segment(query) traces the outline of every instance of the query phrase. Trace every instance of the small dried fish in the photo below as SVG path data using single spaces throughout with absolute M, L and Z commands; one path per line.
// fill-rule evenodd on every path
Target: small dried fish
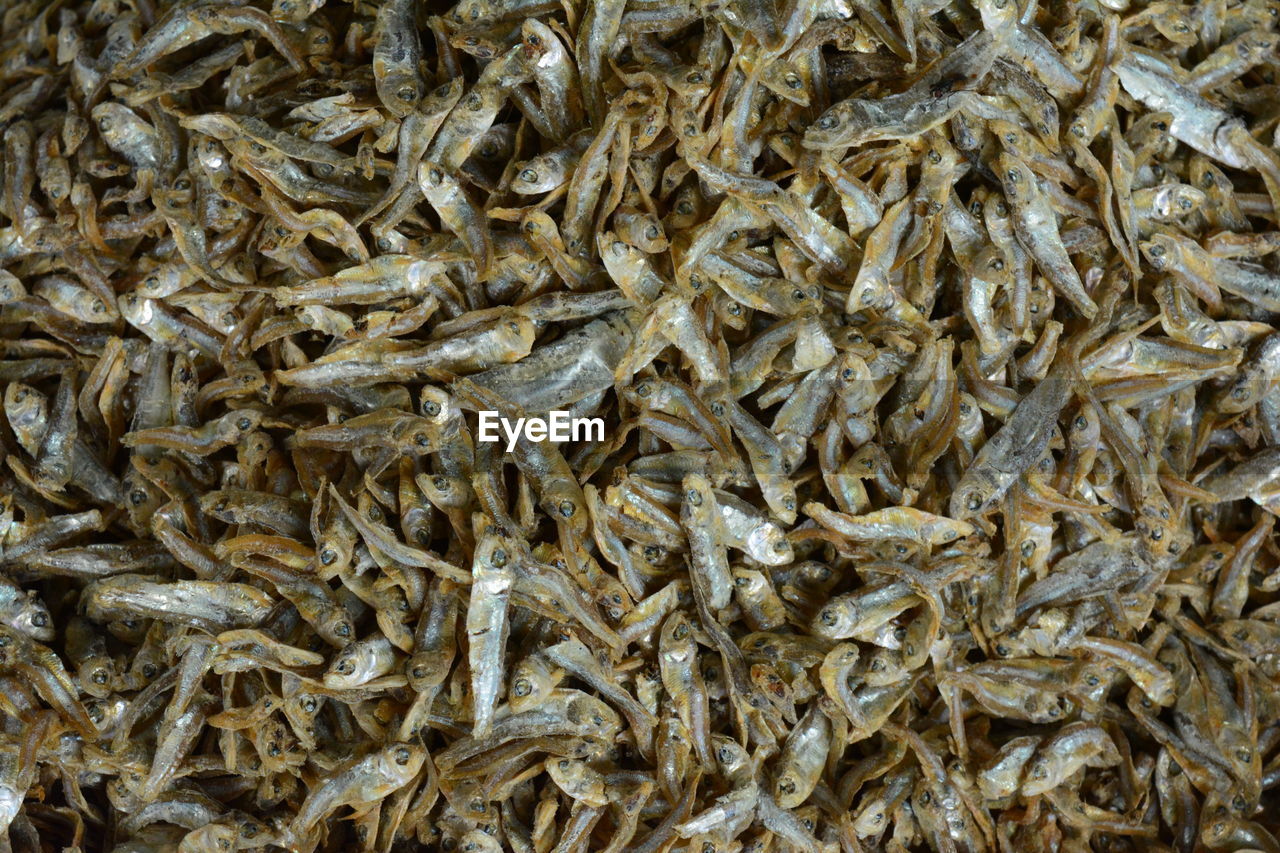
M 891 3 L 320 0 L 11 0 L 0 27 L 0 850 L 578 853 L 1109 851 L 1116 853 L 1280 851 L 1280 324 L 1279 8 L 1271 0 Z

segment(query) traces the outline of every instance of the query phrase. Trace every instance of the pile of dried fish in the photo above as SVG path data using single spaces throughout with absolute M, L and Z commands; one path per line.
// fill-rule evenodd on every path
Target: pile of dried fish
M 1280 95 L 1276 0 L 1189 3 L 822 0 L 463 0 L 448 10 L 417 0 L 205 1 L 13 0 L 0 21 L 3 151 L 0 235 L 0 851 L 442 850 L 447 851 L 1195 851 L 1280 850 L 1280 329 Z M 603 440 L 481 439 L 482 412 L 513 423 L 554 412 L 604 422 Z

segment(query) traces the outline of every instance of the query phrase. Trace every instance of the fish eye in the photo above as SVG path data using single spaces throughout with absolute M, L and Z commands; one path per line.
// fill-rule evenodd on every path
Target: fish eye
M 433 400 L 425 400 L 422 404 L 422 410 L 425 415 L 433 417 L 439 414 L 441 410 L 440 404 Z
M 934 164 L 937 164 L 941 162 L 942 158 L 941 154 L 935 150 L 931 150 L 928 155 L 930 162 Z
M 828 114 L 819 118 L 817 125 L 820 129 L 829 130 L 835 128 L 839 123 L 839 119 L 834 115 Z
M 246 417 L 242 417 L 236 421 L 236 427 L 242 431 L 248 431 L 252 426 L 251 418 Z
M 31 616 L 31 622 L 34 627 L 45 627 L 48 623 L 48 616 L 42 612 L 37 612 Z
M 392 247 L 392 244 L 390 239 L 386 237 L 381 237 L 377 239 L 376 244 L 377 248 L 381 251 L 390 251 Z
M 177 191 L 186 191 L 191 188 L 191 184 L 188 179 L 182 178 L 175 182 L 174 186 Z
M 323 565 L 332 565 L 337 558 L 336 552 L 330 548 L 324 548 L 320 553 L 320 559 Z
M 823 624 L 828 627 L 834 627 L 838 621 L 838 615 L 834 608 L 826 608 L 821 612 L 820 617 Z
M 692 84 L 699 84 L 705 81 L 704 75 L 699 71 L 693 71 L 686 76 L 686 81 Z
M 428 447 L 430 442 L 428 436 L 424 433 L 418 433 L 414 435 L 414 440 L 417 445 L 421 447 Z
M 677 214 L 685 215 L 689 215 L 693 213 L 693 206 L 691 202 L 685 200 L 678 203 L 676 207 Z
M 343 674 L 350 674 L 354 669 L 354 665 L 349 660 L 345 659 L 337 664 L 335 668 L 338 673 Z
M 527 36 L 526 41 L 530 46 L 536 47 L 540 46 L 542 42 L 539 36 L 531 33 Z
M 413 102 L 416 98 L 416 90 L 411 86 L 405 86 L 398 90 L 397 97 L 401 100 L 407 102 Z
M 491 554 L 490 561 L 492 565 L 499 568 L 505 566 L 508 561 L 508 556 L 506 551 L 501 548 L 495 548 Z
M 785 80 L 786 85 L 793 90 L 797 90 L 802 88 L 803 84 L 799 77 L 795 75 L 788 75 Z
M 141 670 L 144 677 L 151 678 L 155 676 L 157 669 L 155 665 L 151 663 L 145 663 Z
M 527 183 L 535 183 L 538 179 L 538 173 L 532 169 L 526 168 L 521 171 L 520 176 L 521 180 Z
M 559 504 L 558 510 L 561 515 L 566 518 L 572 517 L 576 511 L 576 505 L 571 501 L 566 499 Z
M 402 766 L 407 764 L 410 760 L 411 754 L 408 748 L 402 747 L 397 749 L 394 757 L 397 764 Z
M 306 713 L 311 714 L 317 710 L 317 703 L 314 698 L 308 697 L 303 703 L 303 709 Z
M 348 637 L 351 633 L 351 625 L 345 621 L 338 624 L 334 629 L 334 635 L 341 637 Z
M 695 489 L 689 489 L 686 493 L 686 498 L 692 506 L 701 506 L 702 502 L 702 495 Z
M 689 627 L 687 623 L 682 621 L 675 629 L 672 633 L 675 640 L 682 640 L 689 635 Z
M 145 502 L 147 498 L 146 493 L 140 490 L 136 490 L 130 493 L 130 501 L 135 506 L 139 506 Z
M 972 492 L 966 502 L 966 507 L 971 511 L 976 511 L 981 507 L 982 501 L 979 495 Z
M 798 301 L 802 301 L 805 297 L 805 293 L 800 289 L 798 288 L 793 291 L 792 298 Z

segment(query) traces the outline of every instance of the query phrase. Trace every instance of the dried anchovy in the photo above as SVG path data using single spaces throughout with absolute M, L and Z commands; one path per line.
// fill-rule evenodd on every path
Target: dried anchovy
M 1280 207 L 1274 2 L 833 3 L 463 0 L 448 10 L 414 0 L 277 0 L 266 2 L 9 2 L 0 21 L 0 385 L 0 838 L 10 850 L 697 851 L 1280 851 L 1280 554 L 1273 525 L 1280 510 Z M 554 410 L 605 421 L 603 440 L 484 442 L 478 412 L 534 418 Z

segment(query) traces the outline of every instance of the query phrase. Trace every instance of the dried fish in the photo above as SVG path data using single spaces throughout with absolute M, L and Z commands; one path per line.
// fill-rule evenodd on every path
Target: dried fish
M 1266 0 L 1015 3 L 660 3 L 614 0 L 271 0 L 14 0 L 0 17 L 0 849 L 101 851 L 725 851 L 1280 851 L 1280 547 L 1280 179 L 1277 10 Z

